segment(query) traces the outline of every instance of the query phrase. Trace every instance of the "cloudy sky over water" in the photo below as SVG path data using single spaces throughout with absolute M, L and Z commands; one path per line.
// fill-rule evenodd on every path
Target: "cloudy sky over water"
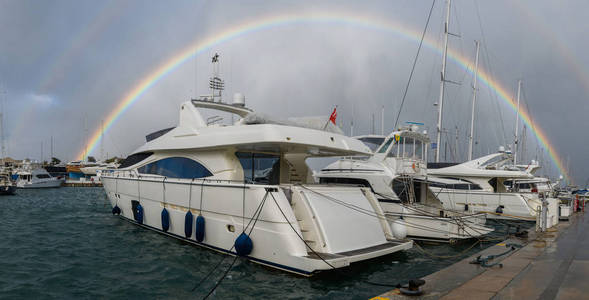
M 208 93 L 207 86 L 211 70 L 210 57 L 217 51 L 221 57 L 221 74 L 226 82 L 225 100 L 230 101 L 234 92 L 245 93 L 247 105 L 261 112 L 279 117 L 318 115 L 329 115 L 334 106 L 338 105 L 338 121 L 348 135 L 353 120 L 354 134 L 381 133 L 381 107 L 385 109 L 384 132 L 392 130 L 419 42 L 406 33 L 422 31 L 432 2 L 407 0 L 389 1 L 45 1 L 17 1 L 1 0 L 0 6 L 0 96 L 3 102 L 5 132 L 8 156 L 15 158 L 49 159 L 50 139 L 54 140 L 53 154 L 63 160 L 74 160 L 92 134 L 130 91 L 156 70 L 193 44 L 216 37 L 227 30 L 244 28 L 244 24 L 285 16 L 298 21 L 273 24 L 239 34 L 221 42 L 177 67 L 146 90 L 106 131 L 103 143 L 105 155 L 126 155 L 142 144 L 146 134 L 176 124 L 179 104 L 189 98 Z M 481 40 L 480 68 L 510 94 L 515 94 L 518 78 L 523 80 L 522 108 L 529 112 L 537 128 L 526 128 L 524 160 L 538 159 L 543 161 L 543 172 L 557 177 L 559 172 L 534 136 L 534 130 L 542 130 L 577 184 L 584 185 L 589 175 L 587 132 L 589 125 L 589 58 L 587 54 L 589 25 L 586 21 L 587 1 L 488 1 L 454 0 L 451 14 L 450 31 L 460 36 L 450 38 L 449 48 L 472 63 L 474 59 L 474 40 Z M 401 125 L 407 121 L 423 122 L 433 141 L 437 114 L 434 105 L 438 98 L 441 63 L 439 49 L 442 44 L 444 0 L 437 0 L 426 35 L 429 44 L 422 49 L 400 118 Z M 444 133 L 442 146 L 448 161 L 465 160 L 466 155 L 473 77 L 454 61 L 448 60 L 447 79 L 461 83 L 447 85 L 444 107 Z M 513 143 L 515 111 L 490 88 L 479 82 L 475 157 L 493 152 L 500 146 Z M 378 22 L 398 25 L 386 27 L 376 26 Z M 90 154 L 100 156 L 99 146 Z M 457 128 L 459 146 L 455 150 Z

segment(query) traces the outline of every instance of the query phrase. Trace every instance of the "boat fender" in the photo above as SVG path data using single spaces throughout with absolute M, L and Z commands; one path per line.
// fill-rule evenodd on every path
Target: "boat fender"
M 202 242 L 204 240 L 205 232 L 205 220 L 203 216 L 202 215 L 198 215 L 196 219 L 195 232 L 195 237 L 198 242 Z
M 137 213 L 136 216 L 136 220 L 139 224 L 143 224 L 144 211 L 142 206 L 139 203 L 136 208 Z
M 499 205 L 496 210 L 496 213 L 503 213 L 504 206 L 503 205 Z
M 398 239 L 405 239 L 407 235 L 407 228 L 403 219 L 401 217 L 400 219 L 393 221 L 392 228 L 393 236 Z
M 246 256 L 250 254 L 253 248 L 253 243 L 250 237 L 244 232 L 242 232 L 238 238 L 236 240 L 234 245 L 236 252 L 239 256 Z
M 165 233 L 166 232 L 169 230 L 170 223 L 169 214 L 166 208 L 163 208 L 162 212 L 161 213 L 161 217 L 162 229 Z
M 186 238 L 190 238 L 192 234 L 193 214 L 189 211 L 188 210 L 185 216 L 185 234 Z
M 112 212 L 113 215 L 120 215 L 121 211 L 121 209 L 117 206 L 119 205 L 115 205 L 115 207 L 113 207 Z

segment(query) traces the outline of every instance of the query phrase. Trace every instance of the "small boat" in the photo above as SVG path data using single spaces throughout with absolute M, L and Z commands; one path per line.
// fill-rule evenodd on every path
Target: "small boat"
M 64 178 L 55 177 L 51 176 L 44 168 L 32 168 L 30 169 L 24 169 L 16 171 L 17 179 L 16 184 L 17 188 L 27 189 L 42 188 L 56 188 L 61 187 L 64 181 Z
M 0 174 L 0 195 L 14 195 L 16 192 L 16 183 L 10 178 L 12 177 L 8 175 L 10 174 Z

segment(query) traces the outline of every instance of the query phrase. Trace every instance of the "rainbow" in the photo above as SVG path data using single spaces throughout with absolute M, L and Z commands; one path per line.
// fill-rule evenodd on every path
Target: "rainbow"
M 119 103 L 108 115 L 104 123 L 104 131 L 108 131 L 113 125 L 129 108 L 135 102 L 153 86 L 168 74 L 190 59 L 222 43 L 246 34 L 279 26 L 284 26 L 305 23 L 334 24 L 349 24 L 370 29 L 394 33 L 408 40 L 419 42 L 422 33 L 389 20 L 377 18 L 373 16 L 363 16 L 356 14 L 352 15 L 338 12 L 328 13 L 292 13 L 260 18 L 237 25 L 207 38 L 194 43 L 184 49 L 154 70 L 137 84 L 133 89 L 129 90 Z M 520 107 L 520 117 L 523 121 L 533 132 L 538 142 L 543 145 L 552 160 L 562 175 L 568 180 L 570 177 L 554 147 L 538 124 L 534 124 L 528 112 Z M 516 112 L 516 105 L 512 95 L 486 72 L 479 69 L 476 75 L 480 81 L 495 93 Z M 472 74 L 471 63 L 469 59 L 450 49 L 447 56 L 458 65 Z M 93 151 L 100 140 L 102 131 L 99 127 L 91 136 L 88 149 L 84 148 L 78 154 L 78 159 L 84 159 L 84 155 Z M 441 54 L 440 50 L 436 45 L 436 41 L 431 38 L 426 38 L 423 45 Z

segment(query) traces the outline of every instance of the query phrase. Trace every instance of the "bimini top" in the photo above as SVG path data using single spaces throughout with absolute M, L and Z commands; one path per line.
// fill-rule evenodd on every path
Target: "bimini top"
M 332 124 L 326 120 L 323 128 L 318 127 L 316 122 L 306 122 L 299 119 L 295 121 L 290 120 L 277 121 L 256 113 L 247 108 L 216 102 L 198 100 L 186 101 L 181 105 L 179 122 L 178 126 L 138 148 L 134 153 L 171 150 L 210 150 L 228 148 L 234 148 L 239 151 L 286 152 L 290 153 L 305 154 L 309 156 L 336 156 L 366 154 L 371 154 L 370 149 L 360 141 L 343 135 L 333 131 Z M 219 110 L 236 114 L 243 118 L 234 124 L 227 126 L 215 124 L 207 125 L 197 107 Z
M 509 158 L 504 152 L 499 152 L 476 159 L 452 166 L 448 167 L 428 170 L 428 174 L 439 176 L 471 177 L 482 177 L 491 178 L 495 177 L 506 178 L 532 178 L 533 176 L 527 172 L 498 169 L 497 166 Z

